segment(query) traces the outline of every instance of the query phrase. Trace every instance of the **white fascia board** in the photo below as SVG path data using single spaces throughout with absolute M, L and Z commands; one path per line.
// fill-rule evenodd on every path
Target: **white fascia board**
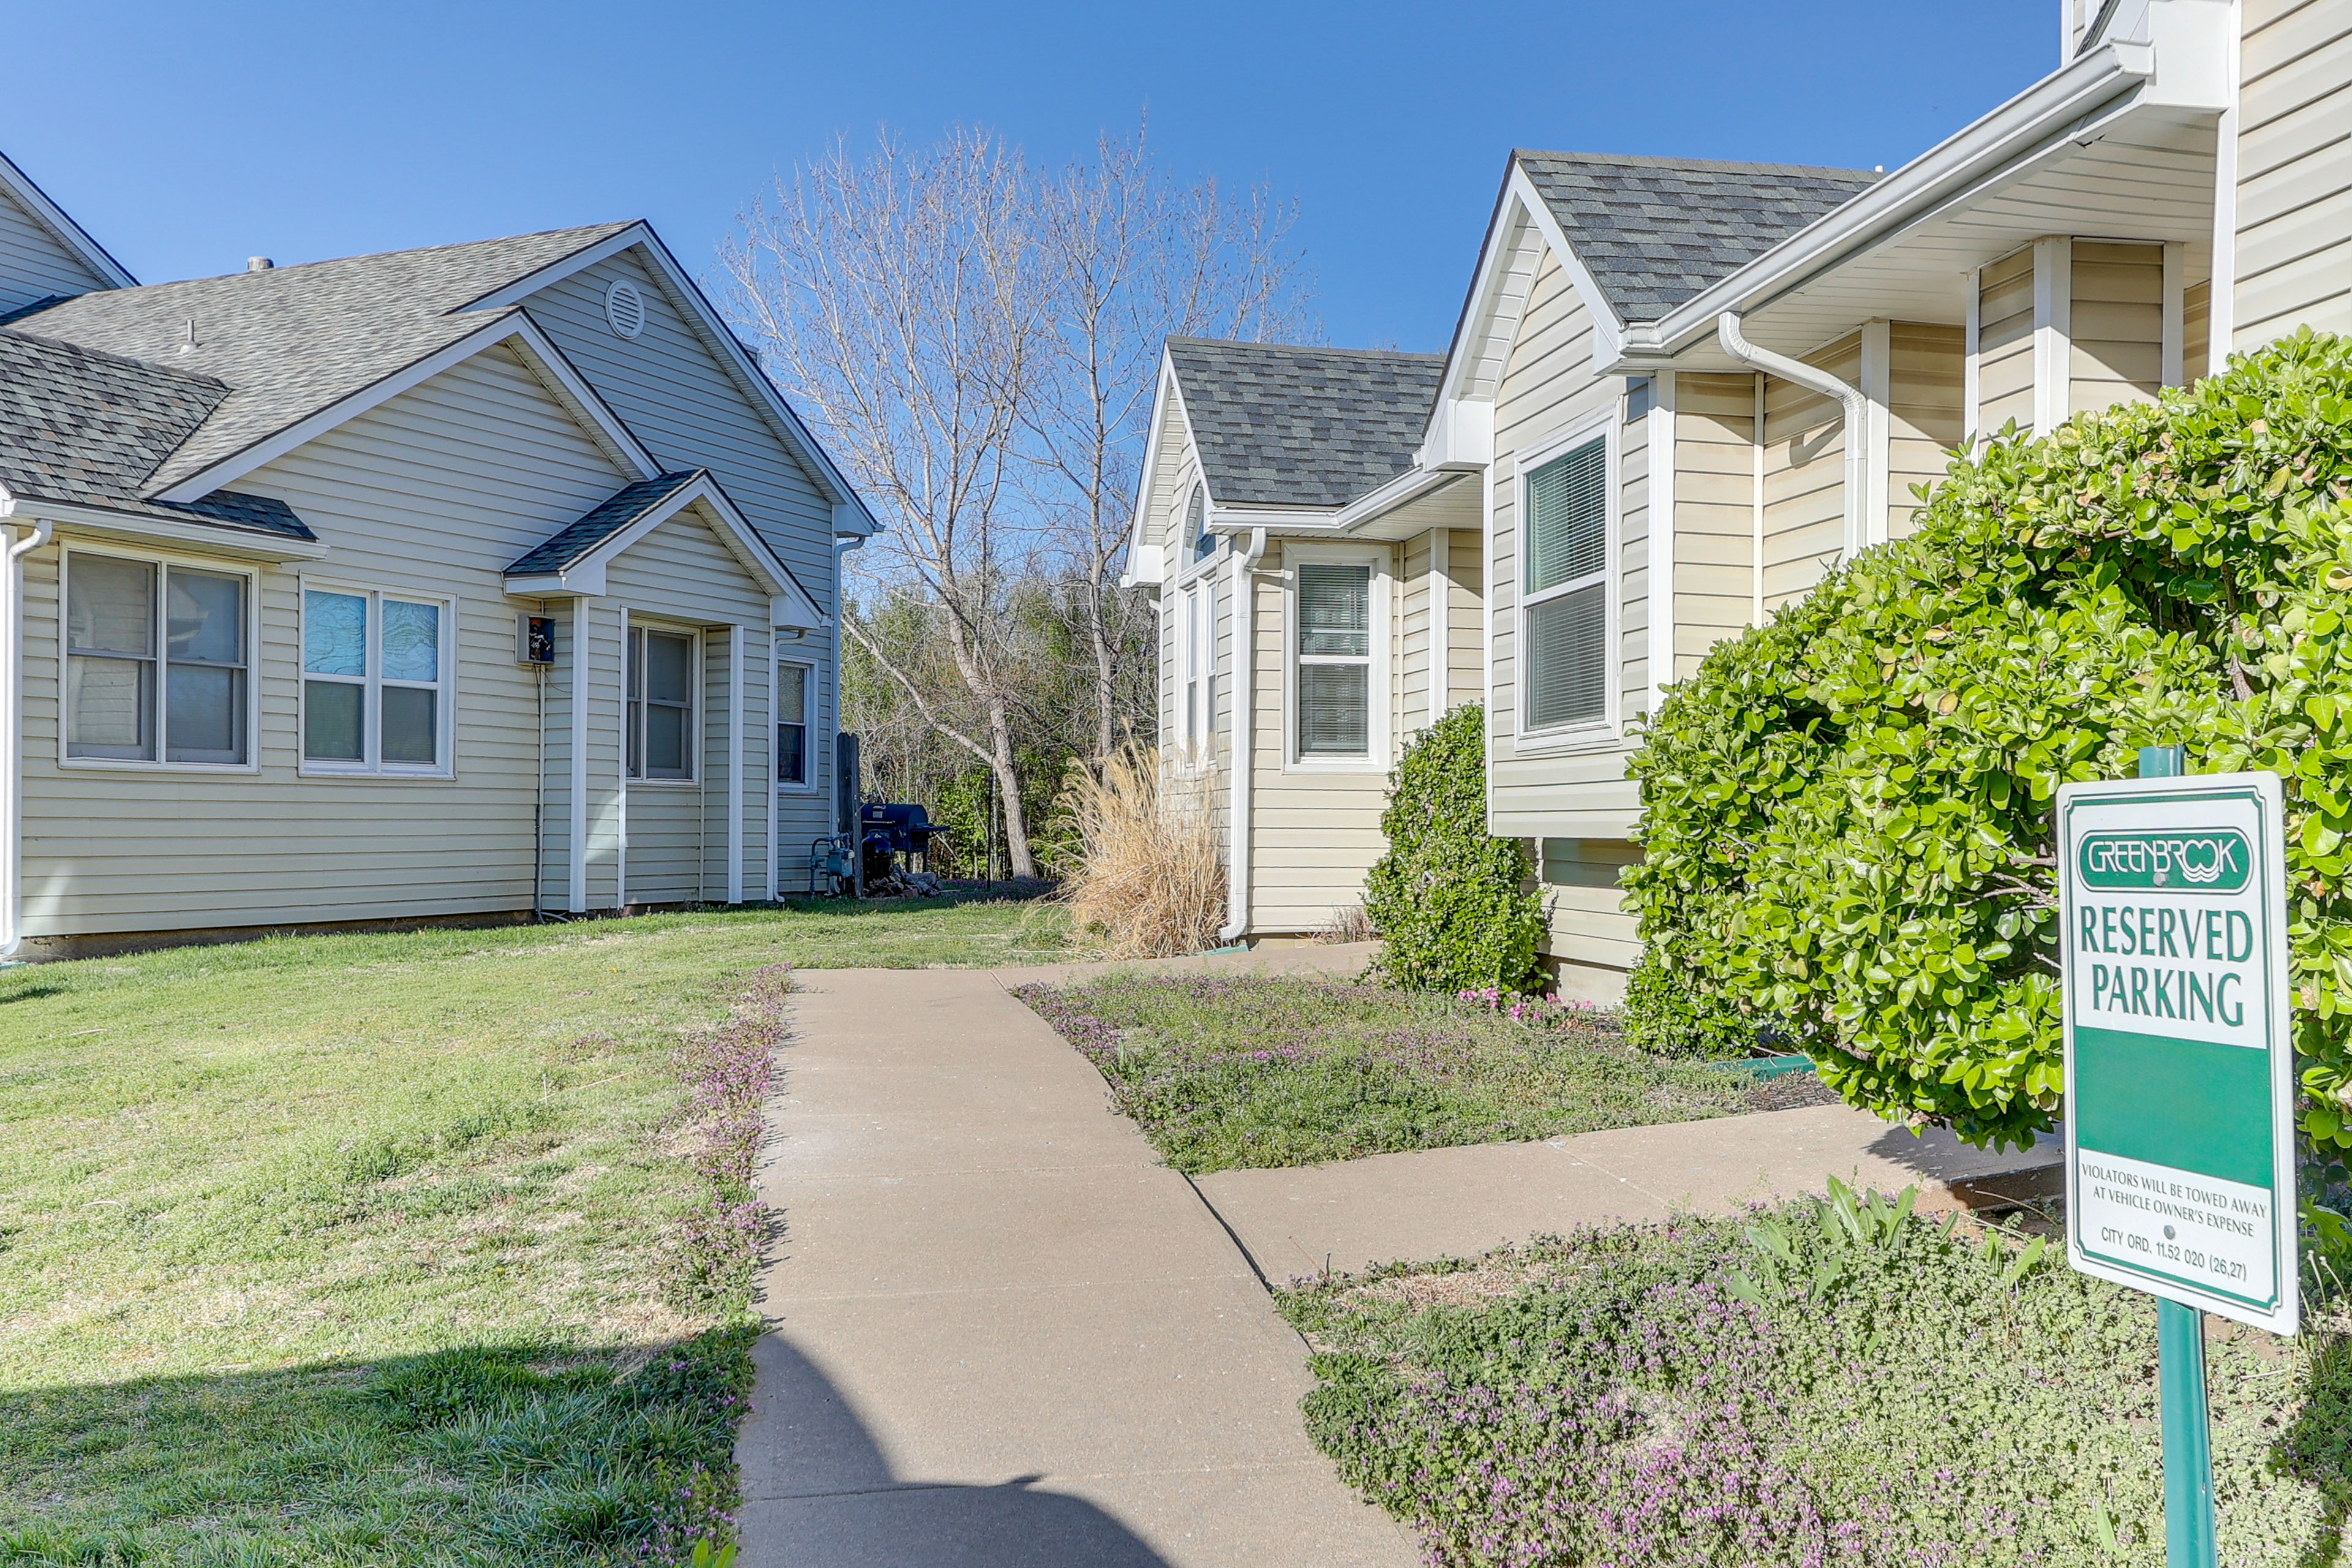
M 883 527 L 832 458 L 648 224 L 641 221 L 458 308 L 466 311 L 495 310 L 520 303 L 561 280 L 634 247 L 641 247 L 657 282 L 675 309 L 774 426 L 784 444 L 810 471 L 829 501 L 851 507 L 868 534 Z
M 1668 359 L 1714 332 L 1722 314 L 1748 315 L 1856 254 L 1879 244 L 2007 172 L 2006 165 L 2065 139 L 2116 100 L 2145 85 L 2154 73 L 2153 52 L 2142 47 L 2109 43 L 2036 84 L 1659 319 L 1628 331 L 1612 368 L 1637 367 Z
M 519 343 L 558 400 L 565 403 L 632 480 L 654 477 L 660 470 L 642 446 L 566 363 L 558 350 L 523 312 L 516 310 L 489 321 L 482 328 L 208 467 L 163 492 L 156 500 L 184 504 L 200 499 L 478 354 L 510 342 Z
M 1521 223 L 1530 226 L 1566 272 L 1594 323 L 1596 364 L 1614 360 L 1627 330 L 1519 163 L 1514 159 L 1496 199 L 1465 305 L 1448 352 L 1447 362 L 1422 446 L 1422 460 L 1431 466 L 1453 462 L 1483 463 L 1491 460 L 1492 434 L 1491 399 L 1465 396 L 1464 383 L 1493 329 L 1502 302 L 1502 281 L 1519 252 L 1513 241 Z M 1484 418 L 1467 414 L 1472 407 L 1481 410 Z
M 1217 507 L 1213 504 L 1208 511 L 1206 526 L 1210 531 L 1222 534 L 1244 534 L 1261 529 L 1276 535 L 1330 534 L 1338 532 L 1335 522 L 1339 508 L 1266 508 Z
M 1132 504 L 1127 552 L 1131 564 L 1146 546 L 1143 535 L 1149 510 L 1148 504 L 1155 479 L 1160 447 L 1160 436 L 1164 417 L 1164 406 L 1171 397 L 1179 398 L 1171 357 L 1163 344 L 1147 430 L 1147 443 L 1139 470 L 1137 493 Z M 1126 581 L 1127 574 L 1123 574 L 1122 585 L 1133 585 Z
M 560 573 L 509 575 L 504 579 L 504 592 L 510 596 L 520 598 L 600 597 L 606 593 L 606 574 L 604 564 L 600 562 L 591 565 L 582 565 Z
M 111 288 L 137 288 L 137 280 L 11 161 L 0 153 L 0 184 L 65 247 Z
M 330 552 L 324 542 L 301 540 L 226 526 L 210 526 L 194 520 L 183 521 L 23 497 L 0 509 L 0 514 L 42 519 L 85 532 L 139 542 L 173 544 L 241 560 L 278 563 L 320 560 Z

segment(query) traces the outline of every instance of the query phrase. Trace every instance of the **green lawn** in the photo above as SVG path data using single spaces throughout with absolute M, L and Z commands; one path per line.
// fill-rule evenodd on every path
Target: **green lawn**
M 1538 1028 L 1454 999 L 1360 984 L 1269 976 L 1171 976 L 1119 972 L 1067 988 L 1025 987 L 1019 994 L 1106 1074 L 1118 1109 L 1137 1121 L 1169 1163 L 1187 1173 L 1292 1165 L 1429 1147 L 1516 1140 L 1728 1115 L 1786 1101 L 1786 1086 L 1765 1091 L 1715 1067 L 1646 1057 L 1592 1023 Z
M 2165 1542 L 2153 1301 L 2070 1272 L 2057 1242 L 2031 1256 L 2025 1239 L 1858 1204 L 1846 1212 L 1807 1202 L 1739 1219 L 1612 1226 L 1442 1264 L 1381 1268 L 1278 1293 L 1281 1309 L 1308 1340 L 1320 1385 L 1306 1400 L 1307 1429 L 1349 1482 L 1422 1533 L 1433 1565 L 1718 1568 L 1725 1564 L 2163 1568 Z M 2352 1484 L 2352 1321 L 2340 1300 L 2320 1302 L 2292 1342 L 2213 1321 L 2207 1336 L 2221 1562 L 2236 1568 L 2316 1568 L 2342 1562 Z
M 727 1020 L 761 967 L 998 963 L 1052 944 L 1050 918 L 1032 905 L 970 903 L 679 914 L 549 927 L 295 939 L 17 968 L 0 980 L 0 1562 L 225 1563 L 604 1563 L 672 1556 L 731 1500 L 730 1436 L 748 1372 L 748 1278 L 698 1261 L 693 1220 L 723 1200 L 703 1124 L 682 1121 L 681 1047 L 758 1026 Z

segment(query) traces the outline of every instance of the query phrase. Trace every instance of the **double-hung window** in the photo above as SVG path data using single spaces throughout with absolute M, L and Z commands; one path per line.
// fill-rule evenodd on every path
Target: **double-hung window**
M 811 704 L 814 685 L 813 666 L 784 661 L 777 666 L 776 707 L 776 779 L 781 785 L 807 786 L 811 782 L 809 739 L 813 729 Z
M 1296 568 L 1295 748 L 1301 761 L 1370 759 L 1373 737 L 1373 568 L 1369 563 L 1306 560 Z
M 627 775 L 634 780 L 691 781 L 694 777 L 696 639 L 692 635 L 635 626 L 630 630 L 626 686 Z
M 239 574 L 76 551 L 67 558 L 67 631 L 66 754 L 69 760 L 243 766 L 250 763 L 249 576 Z
M 1524 722 L 1528 732 L 1606 723 L 1609 714 L 1609 458 L 1606 434 L 1597 434 L 1530 471 L 1523 486 L 1528 536 L 1523 565 L 1521 623 L 1524 651 Z
M 303 595 L 302 756 L 306 769 L 319 773 L 443 773 L 448 770 L 450 607 L 447 602 L 355 588 L 306 586 Z

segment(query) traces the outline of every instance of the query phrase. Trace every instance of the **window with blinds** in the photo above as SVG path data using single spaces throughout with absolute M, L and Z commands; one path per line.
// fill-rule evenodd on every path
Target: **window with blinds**
M 1527 528 L 1521 620 L 1526 728 L 1529 732 L 1606 720 L 1610 679 L 1608 554 L 1608 455 L 1605 437 L 1597 436 L 1533 470 L 1524 482 Z
M 1307 562 L 1297 568 L 1296 747 L 1300 758 L 1370 758 L 1371 742 L 1371 567 L 1368 564 Z

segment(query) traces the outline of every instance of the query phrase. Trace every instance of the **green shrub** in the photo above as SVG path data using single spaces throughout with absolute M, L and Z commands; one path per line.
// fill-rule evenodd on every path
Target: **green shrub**
M 2352 808 L 2352 342 L 2304 331 L 2161 401 L 2079 416 L 2041 441 L 2006 434 L 1973 460 L 1956 460 L 1903 541 L 1865 552 L 1766 625 L 1717 648 L 1662 707 L 1630 769 L 1642 789 L 1643 858 L 1625 877 L 1643 931 L 1702 999 L 1789 1030 L 1845 1100 L 1891 1117 L 1943 1123 L 1979 1143 L 2021 1141 L 2049 1125 L 2062 1091 L 2052 800 L 2060 783 L 2130 775 L 2141 744 L 2185 742 L 2193 773 L 2273 770 L 2284 779 L 2301 1126 L 2321 1146 L 2352 1146 L 2352 906 L 2344 894 Z
M 1625 1036 L 1632 1044 L 1654 1054 L 1716 1059 L 1736 1058 L 1751 1053 L 1759 1034 L 1753 1023 L 1715 992 L 1702 993 L 1689 984 L 1655 946 L 1646 948 L 1630 973 L 1621 1013 Z
M 1379 966 L 1392 982 L 1407 988 L 1455 991 L 1492 987 L 1515 993 L 1541 989 L 1535 954 L 1544 922 L 1540 897 L 1527 888 L 1531 866 L 1519 840 L 1491 837 L 1486 830 L 1484 709 L 1471 704 L 1453 710 L 1412 740 L 1391 775 L 1391 801 L 1381 823 L 1391 847 L 1366 877 L 1364 910 L 1385 946 Z

